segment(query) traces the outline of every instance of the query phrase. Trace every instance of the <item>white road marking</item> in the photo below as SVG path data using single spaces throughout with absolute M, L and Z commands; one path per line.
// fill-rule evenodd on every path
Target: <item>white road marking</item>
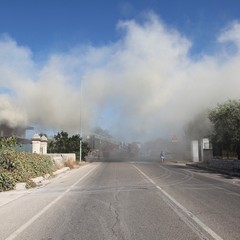
M 186 215 L 192 220 L 206 232 L 214 239 L 217 240 L 224 240 L 211 229 L 206 225 L 198 218 L 192 213 L 183 206 L 178 202 L 164 190 L 159 186 L 148 176 L 136 166 L 134 165 L 133 165 L 136 170 L 140 173 L 151 183 L 159 190 L 160 190 L 171 204 L 171 205 L 173 204 L 176 206 Z M 187 224 L 192 226 L 190 226 L 199 236 L 199 231 L 197 231 L 192 224 L 188 221 L 186 219 L 179 211 L 175 211 L 183 221 L 187 223 Z M 202 239 L 207 239 L 203 237 L 205 236 L 201 236 L 204 238 Z
M 67 193 L 73 188 L 80 182 L 90 174 L 95 168 L 99 166 L 99 164 L 90 170 L 73 184 L 60 195 L 55 199 L 51 202 L 39 212 L 28 221 L 15 231 L 9 236 L 4 240 L 12 240 L 14 239 L 20 234 L 35 221 L 42 215 L 50 208 L 55 204 L 61 199 L 63 198 L 66 193 Z

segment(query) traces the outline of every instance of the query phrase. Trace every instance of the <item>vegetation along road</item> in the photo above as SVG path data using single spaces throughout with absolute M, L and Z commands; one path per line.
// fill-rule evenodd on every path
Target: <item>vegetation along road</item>
M 83 167 L 71 171 L 53 180 L 47 185 L 41 188 L 29 190 L 21 197 L 0 207 L 1 224 L 0 229 L 0 239 L 25 239 L 50 239 L 90 239 L 94 240 L 103 239 L 137 239 L 149 239 L 213 239 L 218 240 L 223 239 L 232 240 L 239 239 L 240 233 L 239 223 L 240 215 L 240 192 L 239 183 L 216 174 L 206 172 L 175 164 L 155 162 L 101 162 L 88 164 Z

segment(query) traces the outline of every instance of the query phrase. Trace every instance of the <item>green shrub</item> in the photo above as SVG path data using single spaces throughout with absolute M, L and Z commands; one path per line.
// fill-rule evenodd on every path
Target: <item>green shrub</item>
M 16 182 L 14 178 L 11 174 L 12 173 L 6 172 L 2 172 L 1 170 L 0 175 L 0 192 L 3 191 L 5 191 L 10 190 L 14 188 L 16 184 Z
M 2 148 L 0 151 L 0 191 L 2 191 L 14 189 L 16 182 L 27 182 L 27 187 L 31 187 L 35 185 L 31 180 L 31 178 L 42 176 L 46 174 L 52 174 L 55 166 L 53 161 L 49 156 L 29 153 L 25 152 L 18 152 L 11 148 Z
M 36 187 L 37 186 L 36 183 L 31 180 L 28 180 L 26 183 L 26 187 L 27 189 Z

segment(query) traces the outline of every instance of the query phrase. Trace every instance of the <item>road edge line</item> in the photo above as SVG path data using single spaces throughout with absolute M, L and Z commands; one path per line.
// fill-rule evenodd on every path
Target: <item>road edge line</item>
M 136 170 L 140 173 L 150 182 L 159 190 L 163 193 L 165 197 L 166 197 L 174 204 L 180 209 L 190 218 L 197 224 L 212 237 L 216 240 L 223 240 L 223 238 L 222 238 L 218 235 L 210 228 L 206 225 L 198 218 L 192 213 L 183 206 L 178 202 L 170 195 L 164 190 L 159 186 L 149 177 L 142 171 L 137 167 L 137 166 L 133 165 Z
M 24 224 L 16 230 L 4 240 L 12 240 L 14 239 L 20 234 L 35 221 L 42 215 L 50 208 L 54 205 L 61 199 L 65 196 L 66 192 L 67 193 L 73 188 L 80 182 L 85 178 L 93 171 L 101 164 L 99 164 L 90 170 L 74 183 L 60 195 L 51 202 L 29 220 Z

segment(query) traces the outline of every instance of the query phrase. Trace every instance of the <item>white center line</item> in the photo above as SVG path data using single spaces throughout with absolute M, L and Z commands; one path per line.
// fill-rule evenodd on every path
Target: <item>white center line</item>
M 73 184 L 60 195 L 55 199 L 51 202 L 39 212 L 35 215 L 29 220 L 4 240 L 12 240 L 14 239 L 20 234 L 35 221 L 42 215 L 50 208 L 55 204 L 61 199 L 65 196 L 66 192 L 67 193 L 73 188 L 80 182 L 89 175 L 92 171 L 96 169 L 99 165 L 96 165 L 95 167 L 90 170 Z
M 192 213 L 183 206 L 178 202 L 164 190 L 159 186 L 148 176 L 136 166 L 134 165 L 133 165 L 136 170 L 140 173 L 150 182 L 159 190 L 163 193 L 166 198 L 174 204 L 186 215 L 191 219 L 199 226 L 209 234 L 213 239 L 218 240 L 224 240 L 218 235 L 211 229 L 206 225 L 198 218 Z M 186 220 L 181 214 L 177 214 L 184 220 L 185 223 L 186 221 Z M 176 213 L 178 213 L 177 210 Z

